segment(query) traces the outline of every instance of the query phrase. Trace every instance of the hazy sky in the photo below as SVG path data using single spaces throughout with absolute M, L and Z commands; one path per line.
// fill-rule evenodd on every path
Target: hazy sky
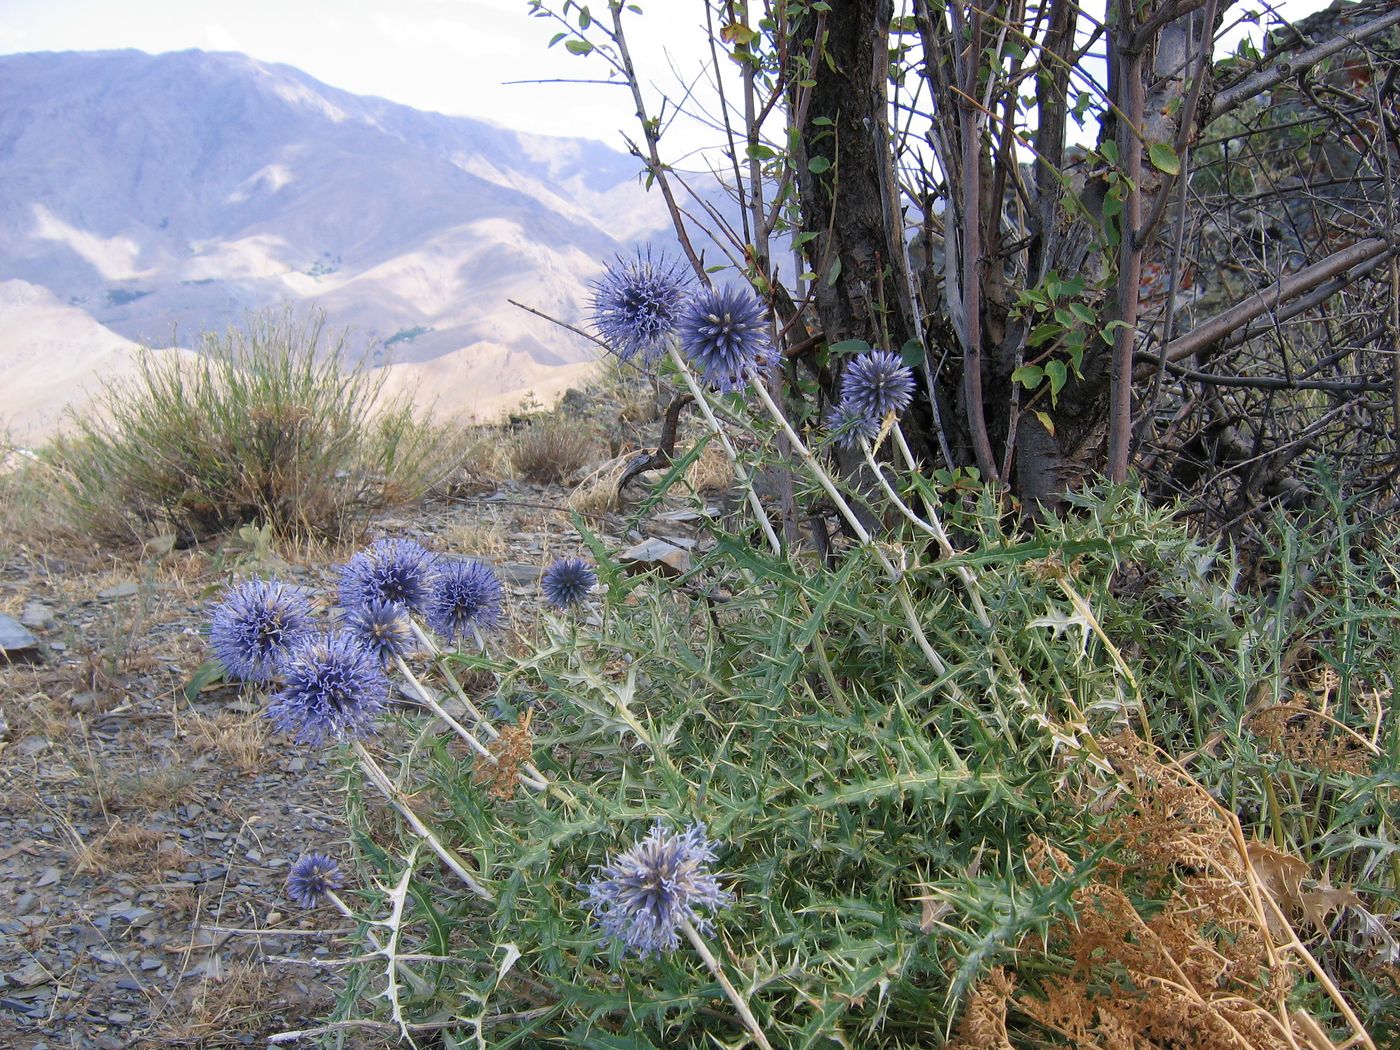
M 241 51 L 261 60 L 288 63 L 333 86 L 444 113 L 484 117 L 519 130 L 585 136 L 621 146 L 620 131 L 636 136 L 629 95 L 622 87 L 590 84 L 509 84 L 520 79 L 603 77 L 599 63 L 567 55 L 563 47 L 545 48 L 558 24 L 529 16 L 526 0 L 191 0 L 0 0 L 0 52 L 132 48 L 153 52 L 193 48 Z M 704 6 L 696 0 L 642 0 L 646 14 L 629 22 L 634 55 L 648 81 L 671 90 L 678 81 L 673 69 L 692 78 L 708 58 L 702 31 Z M 1324 0 L 1285 0 L 1276 7 L 1293 18 L 1326 5 Z M 678 126 L 669 141 L 677 147 L 700 139 Z M 1260 2 L 1237 3 L 1230 14 L 1267 8 Z M 607 0 L 596 0 L 593 7 L 605 12 Z

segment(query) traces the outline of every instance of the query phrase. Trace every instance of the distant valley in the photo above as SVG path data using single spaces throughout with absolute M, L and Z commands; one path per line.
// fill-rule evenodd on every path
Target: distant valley
M 297 311 L 321 309 L 332 328 L 350 327 L 352 347 L 375 346 L 370 364 L 387 367 L 391 388 L 414 387 L 447 415 L 490 417 L 531 390 L 543 400 L 582 378 L 597 356 L 592 343 L 510 305 L 512 298 L 566 320 L 581 317 L 591 281 L 611 257 L 638 243 L 667 240 L 668 223 L 658 195 L 642 192 L 636 160 L 596 142 L 523 135 L 481 121 L 433 114 L 331 88 L 295 70 L 230 53 L 16 53 L 0 61 L 0 349 L 8 376 L 0 397 L 0 427 L 29 438 L 49 433 L 63 408 L 108 376 L 127 374 L 139 346 L 194 348 L 201 332 L 237 324 L 253 310 L 290 302 Z

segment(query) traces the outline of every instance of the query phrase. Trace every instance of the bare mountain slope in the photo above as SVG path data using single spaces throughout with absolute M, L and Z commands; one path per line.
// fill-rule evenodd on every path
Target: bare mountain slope
M 97 323 L 79 308 L 61 303 L 47 289 L 18 280 L 0 281 L 0 359 L 5 365 L 5 382 L 0 385 L 0 431 L 19 442 L 35 441 L 55 429 L 66 407 L 80 408 L 110 384 L 136 375 L 141 347 Z M 153 353 L 166 354 L 181 351 L 160 350 Z
M 379 341 L 378 362 L 402 362 L 431 381 L 441 408 L 478 406 L 550 386 L 555 368 L 574 374 L 594 355 L 589 343 L 507 304 L 513 297 L 565 318 L 578 318 L 591 279 L 611 255 L 666 228 L 659 201 L 637 186 L 635 161 L 598 143 L 521 135 L 483 122 L 428 113 L 331 88 L 289 67 L 262 63 L 241 55 L 193 51 L 161 55 L 123 52 L 13 54 L 0 60 L 0 276 L 42 286 L 113 332 L 141 344 L 194 346 L 200 330 L 221 329 L 254 309 L 286 300 L 324 309 L 332 326 L 351 325 L 359 339 Z

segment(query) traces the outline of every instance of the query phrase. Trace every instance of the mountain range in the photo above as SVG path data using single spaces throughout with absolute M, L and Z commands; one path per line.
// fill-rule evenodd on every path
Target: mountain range
M 543 400 L 581 377 L 597 358 L 593 343 L 509 304 L 511 298 L 563 320 L 578 321 L 587 307 L 588 284 L 611 258 L 639 244 L 667 239 L 668 222 L 659 196 L 642 191 L 637 160 L 596 142 L 521 134 L 480 120 L 430 113 L 332 88 L 289 66 L 264 63 L 240 54 L 191 51 L 155 55 L 130 51 L 0 55 L 0 348 L 9 376 L 0 397 L 0 427 L 45 433 L 74 396 L 74 376 L 98 381 L 127 369 L 137 347 L 195 348 L 203 331 L 221 331 L 258 309 L 290 302 L 296 311 L 320 309 L 331 327 L 350 329 L 352 346 L 373 347 L 368 364 L 388 367 L 390 388 L 415 387 L 448 414 L 488 416 L 531 390 Z

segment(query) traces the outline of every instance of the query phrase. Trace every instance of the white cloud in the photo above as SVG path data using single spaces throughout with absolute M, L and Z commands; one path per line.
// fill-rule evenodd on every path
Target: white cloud
M 23 50 L 25 46 L 28 35 L 23 29 L 15 26 L 0 23 L 0 52 Z
M 209 24 L 204 27 L 204 36 L 214 50 L 221 51 L 233 51 L 240 52 L 245 50 L 239 43 L 236 37 L 220 24 Z
M 512 36 L 483 29 L 481 25 L 447 18 L 412 19 L 380 12 L 375 15 L 376 26 L 382 35 L 398 47 L 410 50 L 434 47 L 444 47 L 464 57 L 475 58 L 503 56 L 512 57 L 521 54 L 520 41 Z

